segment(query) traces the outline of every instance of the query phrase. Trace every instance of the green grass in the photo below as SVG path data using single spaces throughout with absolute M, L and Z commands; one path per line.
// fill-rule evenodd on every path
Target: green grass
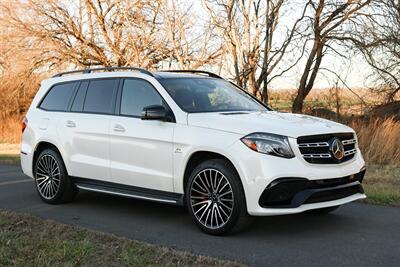
M 20 163 L 20 156 L 17 154 L 0 154 L 0 164 L 13 165 L 21 164 Z
M 201 256 L 131 240 L 113 235 L 83 229 L 58 223 L 28 215 L 12 212 L 0 211 L 0 266 L 178 266 L 240 266 L 237 263 Z
M 400 166 L 387 165 L 383 166 L 375 165 L 371 165 L 367 167 L 366 177 L 365 175 L 363 184 L 366 194 L 368 197 L 366 202 L 374 204 L 380 204 L 387 205 L 400 206 Z

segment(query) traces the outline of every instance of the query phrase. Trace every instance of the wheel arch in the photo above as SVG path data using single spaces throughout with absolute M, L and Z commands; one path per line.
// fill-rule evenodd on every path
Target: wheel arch
M 40 155 L 40 153 L 46 149 L 52 149 L 56 151 L 61 157 L 63 161 L 64 165 L 68 173 L 68 168 L 64 159 L 63 154 L 59 148 L 53 143 L 49 141 L 42 141 L 38 142 L 35 148 L 33 153 L 32 168 L 32 174 L 34 171 L 34 166 L 38 156 Z
M 182 184 L 184 193 L 186 193 L 186 188 L 191 172 L 195 169 L 198 164 L 207 160 L 214 159 L 223 159 L 227 161 L 231 165 L 238 175 L 243 189 L 244 191 L 244 187 L 240 172 L 233 162 L 229 157 L 218 152 L 206 150 L 199 150 L 201 151 L 196 151 L 191 154 L 188 158 L 187 163 L 186 161 L 185 168 L 183 174 Z

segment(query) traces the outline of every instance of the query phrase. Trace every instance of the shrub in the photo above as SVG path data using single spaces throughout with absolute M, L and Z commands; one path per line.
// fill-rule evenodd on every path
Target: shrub
M 356 130 L 360 148 L 366 161 L 375 164 L 391 164 L 400 165 L 400 122 L 390 118 L 386 119 L 372 119 L 367 121 L 359 120 L 353 121 L 350 126 Z

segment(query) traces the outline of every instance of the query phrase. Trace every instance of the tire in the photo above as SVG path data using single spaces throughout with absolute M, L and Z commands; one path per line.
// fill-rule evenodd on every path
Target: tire
M 58 204 L 70 202 L 74 199 L 78 191 L 78 190 L 69 177 L 62 159 L 58 152 L 52 149 L 45 149 L 40 153 L 35 162 L 34 169 L 34 174 L 36 190 L 43 201 L 49 204 Z
M 306 213 L 317 215 L 326 214 L 330 213 L 338 209 L 341 206 L 334 206 L 332 207 L 323 208 L 319 209 L 315 209 L 307 211 Z
M 203 231 L 212 235 L 220 235 L 241 231 L 250 221 L 250 217 L 247 212 L 246 202 L 244 193 L 240 178 L 235 169 L 230 162 L 223 159 L 212 159 L 200 163 L 192 172 L 186 186 L 186 204 L 190 215 L 195 224 Z

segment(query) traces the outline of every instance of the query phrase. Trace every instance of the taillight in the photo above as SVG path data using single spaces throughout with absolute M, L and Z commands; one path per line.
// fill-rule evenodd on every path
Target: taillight
M 28 123 L 28 120 L 25 116 L 22 121 L 22 134 L 26 128 Z

